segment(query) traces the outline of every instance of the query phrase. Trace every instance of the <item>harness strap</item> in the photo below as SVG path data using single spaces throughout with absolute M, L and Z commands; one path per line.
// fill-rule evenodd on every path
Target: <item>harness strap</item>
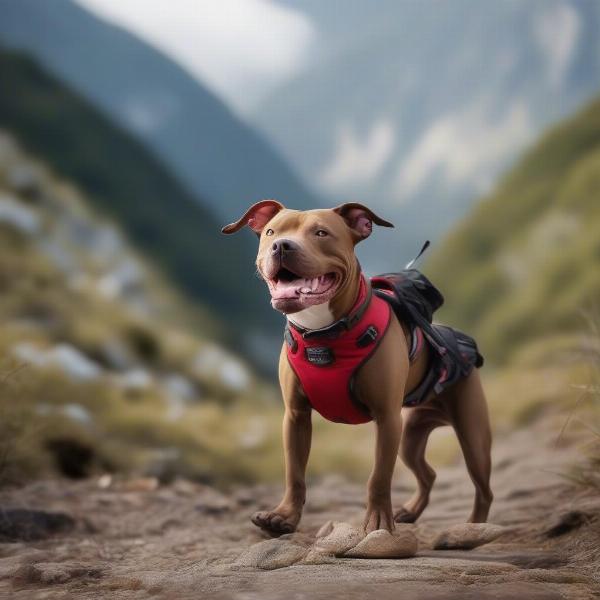
M 289 319 L 287 325 L 292 327 L 301 334 L 303 338 L 307 340 L 320 337 L 327 337 L 331 338 L 336 337 L 344 331 L 349 331 L 360 321 L 365 312 L 369 307 L 372 295 L 372 287 L 370 281 L 361 274 L 361 288 L 364 289 L 364 300 L 347 315 L 330 325 L 319 329 L 309 330 L 299 326 Z M 362 295 L 359 291 L 359 298 Z
M 409 361 L 414 362 L 420 353 L 423 347 L 424 343 L 424 335 L 422 330 L 417 326 L 413 324 L 411 331 L 411 347 L 409 353 Z

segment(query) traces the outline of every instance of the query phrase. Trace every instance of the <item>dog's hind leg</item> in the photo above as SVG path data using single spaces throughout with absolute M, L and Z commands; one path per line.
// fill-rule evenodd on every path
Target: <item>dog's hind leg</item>
M 457 435 L 465 459 L 466 467 L 475 487 L 475 499 L 469 522 L 486 522 L 493 498 L 490 486 L 491 464 L 491 431 L 487 404 L 478 372 L 474 369 L 467 378 L 457 383 L 453 389 L 454 401 L 449 403 L 449 410 L 453 426 Z
M 422 419 L 418 408 L 404 408 L 402 412 L 403 420 L 403 427 L 400 451 L 400 456 L 404 464 L 413 472 L 417 482 L 417 490 L 411 499 L 393 515 L 395 522 L 411 523 L 416 521 L 428 505 L 430 492 L 436 478 L 436 474 L 432 467 L 426 462 L 425 453 L 428 439 L 431 431 L 441 424 L 429 419 Z

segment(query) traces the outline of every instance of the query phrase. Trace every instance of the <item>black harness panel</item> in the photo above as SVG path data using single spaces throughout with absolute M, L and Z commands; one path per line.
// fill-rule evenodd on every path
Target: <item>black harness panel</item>
M 421 273 L 415 269 L 407 269 L 398 273 L 391 273 L 371 278 L 373 292 L 388 302 L 399 320 L 409 326 L 412 332 L 416 326 L 420 328 L 431 351 L 431 362 L 429 370 L 420 384 L 404 398 L 403 406 L 417 406 L 426 400 L 431 393 L 438 395 L 461 379 L 469 375 L 474 367 L 479 368 L 485 363 L 473 338 L 458 330 L 447 326 L 432 323 L 433 314 L 443 303 L 443 296 L 431 282 Z

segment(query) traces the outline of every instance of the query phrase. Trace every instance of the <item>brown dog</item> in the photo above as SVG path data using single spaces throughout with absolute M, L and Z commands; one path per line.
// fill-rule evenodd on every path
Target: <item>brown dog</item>
M 493 497 L 489 484 L 491 437 L 487 406 L 477 370 L 473 369 L 470 374 L 439 394 L 430 394 L 425 402 L 413 407 L 403 407 L 403 398 L 417 387 L 427 373 L 431 352 L 426 346 L 413 362 L 409 361 L 410 329 L 393 315 L 383 338 L 357 374 L 356 393 L 376 424 L 375 462 L 367 485 L 367 503 L 364 527 L 367 532 L 382 528 L 393 530 L 395 522 L 414 522 L 426 508 L 436 474 L 425 460 L 426 443 L 432 430 L 442 425 L 452 425 L 460 442 L 469 474 L 475 486 L 475 499 L 469 522 L 485 522 Z M 357 300 L 361 278 L 360 268 L 354 252 L 355 245 L 370 235 L 373 224 L 393 227 L 366 207 L 357 203 L 345 204 L 336 208 L 305 211 L 290 210 L 274 200 L 266 200 L 252 205 L 239 220 L 223 228 L 223 233 L 233 233 L 248 225 L 260 238 L 256 266 L 270 289 L 272 306 L 286 315 L 293 325 L 307 331 L 321 329 L 348 315 Z M 305 473 L 311 445 L 311 406 L 288 359 L 284 342 L 279 363 L 279 377 L 285 405 L 283 428 L 286 473 L 285 492 L 282 500 L 273 510 L 254 513 L 253 523 L 274 535 L 293 532 L 300 521 L 306 494 Z M 418 487 L 415 495 L 394 514 L 391 501 L 391 482 L 397 454 L 415 475 Z

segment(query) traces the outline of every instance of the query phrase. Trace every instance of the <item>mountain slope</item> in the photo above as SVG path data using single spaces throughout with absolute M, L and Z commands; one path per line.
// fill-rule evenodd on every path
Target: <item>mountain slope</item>
M 32 475 L 47 476 L 57 471 L 64 476 L 78 478 L 96 473 L 132 470 L 207 478 L 240 477 L 247 468 L 240 468 L 238 436 L 233 430 L 214 437 L 216 419 L 231 427 L 234 419 L 218 418 L 233 403 L 242 407 L 264 398 L 268 390 L 252 373 L 245 362 L 214 340 L 218 327 L 213 318 L 181 297 L 145 258 L 131 247 L 119 225 L 96 209 L 79 187 L 47 167 L 44 160 L 24 152 L 17 139 L 0 128 L 0 457 L 0 487 L 24 481 Z
M 188 188 L 208 203 L 223 220 L 231 219 L 251 202 L 266 197 L 276 197 L 292 206 L 310 208 L 318 201 L 300 182 L 280 156 L 253 130 L 236 118 L 222 102 L 171 60 L 124 30 L 97 19 L 70 0 L 18 0 L 0 0 L 0 43 L 12 48 L 26 50 L 73 88 L 84 95 L 124 127 L 149 144 Z
M 428 263 L 426 271 L 445 293 L 447 301 L 440 317 L 477 335 L 485 353 L 500 361 L 505 360 L 526 342 L 541 338 L 556 337 L 588 328 L 582 311 L 597 310 L 600 291 L 600 98 L 576 115 L 549 131 L 503 180 L 495 192 L 479 204 L 472 213 L 445 241 Z
M 548 124 L 574 110 L 600 88 L 600 5 L 593 0 L 536 0 L 529 2 L 480 2 L 473 0 L 409 2 L 379 1 L 375 11 L 370 3 L 359 0 L 337 3 L 303 0 L 289 3 L 312 18 L 319 33 L 312 61 L 303 72 L 271 95 L 256 111 L 252 121 L 276 143 L 307 180 L 314 181 L 322 192 L 368 202 L 402 226 L 402 234 L 373 246 L 377 259 L 371 261 L 377 269 L 398 268 L 399 257 L 408 259 L 425 238 L 434 238 L 466 212 L 474 199 L 484 193 L 524 146 Z
M 207 304 L 215 315 L 220 315 L 223 321 L 236 323 L 245 320 L 245 311 L 250 311 L 258 326 L 275 322 L 273 312 L 263 298 L 262 289 L 253 274 L 252 261 L 253 244 L 249 237 L 226 239 L 220 233 L 220 225 L 211 213 L 186 192 L 144 145 L 121 130 L 89 104 L 42 70 L 38 65 L 27 57 L 9 52 L 0 52 L 0 87 L 12 93 L 0 95 L 0 126 L 14 133 L 28 149 L 38 156 L 43 156 L 57 172 L 76 182 L 95 204 L 120 223 L 139 247 L 191 296 Z

